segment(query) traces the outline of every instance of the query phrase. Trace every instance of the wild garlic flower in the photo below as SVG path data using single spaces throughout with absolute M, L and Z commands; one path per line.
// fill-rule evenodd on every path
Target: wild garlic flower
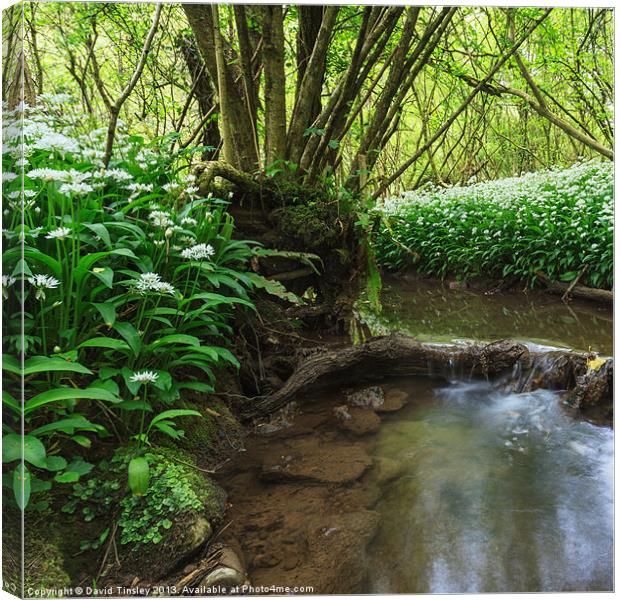
M 69 236 L 72 232 L 71 228 L 65 227 L 60 227 L 56 229 L 48 232 L 48 234 L 44 237 L 47 239 L 56 239 L 61 240 Z
M 136 372 L 130 377 L 130 381 L 134 383 L 138 383 L 142 384 L 143 383 L 147 384 L 156 382 L 158 378 L 158 374 L 152 371 L 143 371 L 141 372 Z
M 26 174 L 28 178 L 33 179 L 41 179 L 46 182 L 53 181 L 67 181 L 67 171 L 48 168 L 38 168 L 30 171 Z
M 5 300 L 8 299 L 8 288 L 15 284 L 16 280 L 15 278 L 11 276 L 3 275 L 2 278 L 2 293 Z
M 134 281 L 134 287 L 140 294 L 145 295 L 149 293 L 157 293 L 175 295 L 175 288 L 170 284 L 161 280 L 161 278 L 159 274 L 151 272 L 147 272 L 140 275 L 138 279 Z
M 186 259 L 193 260 L 203 260 L 209 258 L 215 254 L 215 249 L 209 244 L 201 243 L 185 249 L 181 253 L 182 257 Z
M 155 227 L 165 228 L 174 224 L 170 217 L 169 213 L 159 210 L 155 210 L 150 213 L 148 218 Z
M 188 197 L 193 198 L 198 196 L 199 188 L 196 186 L 188 186 L 184 191 L 184 192 Z
M 2 174 L 2 181 L 5 182 L 10 182 L 16 179 L 19 176 L 15 173 L 11 172 L 5 172 L 3 173 Z
M 181 225 L 191 226 L 195 226 L 198 224 L 197 220 L 191 217 L 185 217 L 181 219 Z
M 164 184 L 162 187 L 164 191 L 168 193 L 172 193 L 177 192 L 180 188 L 180 184 L 175 182 L 171 182 L 171 183 Z
M 28 278 L 29 283 L 37 289 L 35 296 L 36 299 L 44 300 L 46 298 L 45 291 L 47 289 L 56 289 L 60 285 L 60 281 L 53 277 L 47 275 L 41 274 L 36 274 Z
M 77 196 L 81 195 L 85 195 L 94 191 L 94 188 L 90 184 L 82 183 L 65 183 L 59 187 L 59 192 L 62 194 L 71 194 Z

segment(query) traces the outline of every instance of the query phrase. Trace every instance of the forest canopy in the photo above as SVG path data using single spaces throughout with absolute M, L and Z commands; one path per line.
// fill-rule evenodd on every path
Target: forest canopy
M 122 121 L 130 131 L 150 138 L 166 136 L 172 147 L 204 146 L 203 158 L 225 160 L 233 169 L 263 177 L 291 177 L 309 184 L 327 180 L 351 191 L 374 196 L 417 188 L 428 181 L 443 185 L 467 182 L 471 178 L 492 179 L 555 166 L 568 166 L 582 157 L 613 157 L 613 12 L 609 9 L 579 8 L 405 7 L 276 5 L 272 6 L 30 2 L 24 4 L 25 91 L 27 104 L 43 94 L 68 94 L 88 117 L 85 128 Z M 5 20 L 3 94 L 10 104 L 19 81 L 20 35 L 20 6 L 8 10 Z

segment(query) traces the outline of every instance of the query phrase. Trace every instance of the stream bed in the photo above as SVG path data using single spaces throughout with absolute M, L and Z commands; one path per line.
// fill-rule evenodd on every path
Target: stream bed
M 448 363 L 424 377 L 376 378 L 386 404 L 359 404 L 351 400 L 368 393 L 369 383 L 308 393 L 265 422 L 257 424 L 247 441 L 246 451 L 221 475 L 231 503 L 229 536 L 239 541 L 246 556 L 251 582 L 264 586 L 311 586 L 315 593 L 398 593 L 606 591 L 613 589 L 613 428 L 590 423 L 567 408 L 560 392 L 541 390 L 518 394 L 520 371 L 497 383 L 469 379 L 466 373 L 455 374 Z M 575 302 L 565 307 L 558 298 L 535 292 L 486 295 L 473 290 L 451 289 L 436 282 L 387 281 L 381 310 L 370 310 L 368 303 L 358 303 L 358 333 L 363 336 L 402 332 L 425 342 L 464 342 L 513 338 L 542 351 L 556 349 L 593 350 L 607 356 L 613 354 L 611 308 Z

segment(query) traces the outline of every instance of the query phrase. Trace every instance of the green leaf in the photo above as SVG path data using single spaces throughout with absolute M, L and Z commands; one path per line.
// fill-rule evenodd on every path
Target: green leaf
M 113 304 L 108 302 L 109 303 L 92 303 L 93 306 L 98 310 L 101 315 L 103 319 L 105 324 L 109 327 L 113 326 L 116 320 L 116 309 Z
M 95 347 L 100 348 L 105 348 L 117 350 L 128 350 L 130 349 L 129 345 L 125 342 L 121 340 L 115 338 L 103 337 L 97 337 L 85 341 L 80 344 L 77 348 L 91 348 Z
M 128 322 L 117 322 L 113 324 L 113 328 L 124 338 L 129 345 L 135 356 L 138 355 L 142 347 L 142 342 L 138 333 L 134 326 Z
M 107 288 L 112 289 L 113 286 L 114 272 L 111 268 L 107 267 L 101 268 L 95 268 L 90 272 L 97 277 Z
M 2 457 L 3 463 L 7 463 L 22 459 L 22 447 L 23 449 L 23 459 L 28 462 L 39 468 L 46 469 L 46 452 L 45 448 L 39 439 L 31 435 L 7 434 L 2 438 Z
M 72 483 L 77 482 L 80 478 L 80 474 L 74 471 L 65 471 L 64 473 L 58 474 L 54 477 L 54 480 L 59 483 Z
M 46 469 L 50 471 L 59 471 L 63 469 L 67 466 L 67 461 L 63 457 L 57 456 L 48 456 L 46 460 Z
M 147 492 L 149 484 L 150 474 L 150 469 L 148 461 L 143 457 L 138 457 L 131 460 L 128 466 L 128 482 L 130 489 L 135 496 L 142 496 Z
M 164 345 L 175 344 L 180 344 L 192 346 L 200 346 L 200 341 L 197 337 L 185 334 L 171 334 L 158 339 L 147 346 L 147 350 L 154 350 Z
M 24 375 L 28 375 L 36 373 L 54 371 L 68 371 L 86 374 L 92 374 L 91 370 L 77 362 L 71 362 L 59 357 L 34 356 L 24 362 Z
M 7 392 L 3 390 L 2 393 L 2 400 L 5 405 L 17 412 L 21 414 L 21 404 Z
M 102 428 L 100 425 L 96 425 L 91 422 L 82 415 L 78 415 L 67 418 L 43 425 L 31 431 L 31 435 L 39 437 L 47 434 L 54 433 L 59 431 L 68 435 L 72 435 L 77 430 L 96 431 Z
M 15 468 L 13 476 L 13 488 L 15 499 L 19 508 L 23 511 L 28 504 L 31 492 L 31 477 L 29 472 L 25 465 L 20 464 Z
M 173 419 L 177 417 L 186 416 L 195 416 L 202 417 L 203 415 L 199 412 L 195 410 L 187 409 L 173 409 L 164 411 L 153 418 L 150 423 L 149 429 L 153 426 L 158 422 L 167 419 Z
M 2 366 L 3 370 L 14 373 L 21 376 L 22 375 L 20 362 L 13 356 L 6 354 L 2 354 Z
M 48 404 L 67 400 L 86 399 L 98 400 L 116 403 L 121 401 L 117 396 L 103 389 L 94 387 L 84 389 L 68 388 L 59 388 L 46 391 L 41 393 L 26 401 L 23 413 L 27 414 L 39 407 Z
M 279 281 L 268 279 L 256 273 L 247 273 L 246 275 L 251 281 L 254 286 L 260 289 L 264 289 L 268 293 L 296 305 L 304 304 L 304 301 L 299 297 L 293 293 L 288 291 Z

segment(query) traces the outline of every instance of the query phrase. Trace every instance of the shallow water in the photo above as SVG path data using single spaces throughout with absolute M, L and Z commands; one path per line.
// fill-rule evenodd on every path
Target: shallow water
M 365 323 L 372 335 L 380 335 L 399 330 L 423 341 L 451 341 L 464 339 L 486 341 L 508 338 L 557 347 L 586 351 L 591 349 L 604 355 L 613 354 L 613 312 L 611 307 L 603 304 L 574 300 L 568 306 L 562 303 L 560 297 L 540 291 L 524 292 L 517 290 L 489 295 L 473 289 L 450 289 L 448 284 L 421 279 L 411 280 L 386 276 L 381 296 L 381 310 L 373 309 L 369 302 L 359 301 L 357 307 L 361 321 Z
M 613 430 L 607 427 L 596 426 L 567 414 L 557 393 L 543 390 L 518 395 L 484 382 L 459 381 L 438 382 L 431 388 L 413 379 L 398 382 L 413 397 L 407 408 L 385 419 L 376 439 L 375 456 L 400 461 L 403 474 L 386 487 L 377 509 L 382 513 L 382 526 L 372 546 L 372 593 L 437 593 L 470 592 L 600 591 L 613 589 Z M 399 330 L 427 342 L 470 340 L 483 341 L 510 338 L 541 346 L 613 353 L 612 308 L 576 300 L 566 307 L 558 297 L 541 292 L 513 292 L 490 295 L 467 289 L 452 289 L 437 282 L 386 278 L 379 311 L 363 300 L 357 304 L 360 320 L 372 336 Z
M 484 382 L 454 382 L 428 391 L 411 381 L 403 383 L 417 397 L 403 410 L 387 419 L 377 435 L 376 456 L 394 459 L 403 464 L 402 476 L 387 486 L 378 508 L 382 515 L 382 527 L 372 546 L 372 593 L 506 592 L 587 590 L 592 591 L 611 590 L 613 557 L 613 430 L 597 426 L 568 417 L 554 393 L 542 390 L 526 394 L 507 394 Z

